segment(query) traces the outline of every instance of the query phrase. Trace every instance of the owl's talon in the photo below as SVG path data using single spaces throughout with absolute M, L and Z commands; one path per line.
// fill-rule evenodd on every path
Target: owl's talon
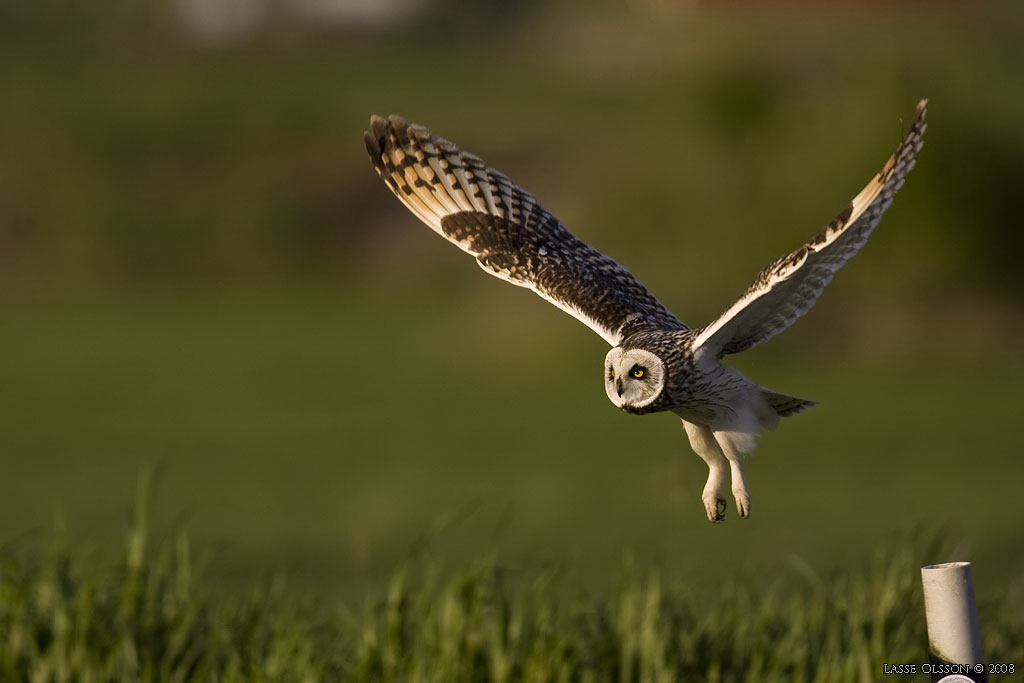
M 740 517 L 744 519 L 749 518 L 751 507 L 750 495 L 744 492 L 739 494 L 734 494 L 735 496 L 737 511 Z
M 704 501 L 709 521 L 715 524 L 725 521 L 725 512 L 728 504 L 724 498 L 718 497 L 714 499 Z

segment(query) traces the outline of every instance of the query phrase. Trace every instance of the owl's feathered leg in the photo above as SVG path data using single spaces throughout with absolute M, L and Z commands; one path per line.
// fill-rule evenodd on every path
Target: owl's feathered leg
M 710 428 L 706 426 L 682 420 L 692 448 L 696 454 L 704 460 L 709 468 L 709 475 L 702 494 L 702 500 L 705 506 L 709 521 L 716 523 L 723 521 L 726 507 L 725 490 L 725 482 L 726 460 Z
M 752 433 L 739 431 L 714 431 L 713 435 L 729 463 L 731 471 L 732 491 L 740 517 L 745 519 L 749 516 L 751 507 L 750 494 L 745 480 L 742 455 L 751 452 L 756 444 L 756 430 Z

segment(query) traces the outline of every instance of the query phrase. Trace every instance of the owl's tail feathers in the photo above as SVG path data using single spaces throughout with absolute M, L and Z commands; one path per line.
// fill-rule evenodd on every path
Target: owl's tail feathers
M 790 396 L 783 394 L 761 387 L 761 395 L 774 413 L 775 421 L 777 424 L 777 417 L 790 417 L 818 404 L 818 402 Z M 774 425 L 770 426 L 764 425 L 770 429 L 774 429 Z

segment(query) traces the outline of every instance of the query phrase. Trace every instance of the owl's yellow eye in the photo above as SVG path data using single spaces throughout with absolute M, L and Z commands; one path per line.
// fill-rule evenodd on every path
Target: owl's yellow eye
M 644 374 L 644 370 L 640 368 L 637 368 L 632 371 L 632 376 L 635 378 L 639 379 L 643 377 L 645 373 Z

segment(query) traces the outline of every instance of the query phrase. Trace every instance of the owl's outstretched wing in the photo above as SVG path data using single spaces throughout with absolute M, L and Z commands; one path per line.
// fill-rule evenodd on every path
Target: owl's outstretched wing
M 927 100 L 922 100 L 917 106 L 915 119 L 895 152 L 882 169 L 837 217 L 805 245 L 765 267 L 741 297 L 715 321 L 698 331 L 694 344 L 695 349 L 702 348 L 720 356 L 745 351 L 767 340 L 788 327 L 811 308 L 837 270 L 862 247 L 903 184 L 905 176 L 914 166 L 915 156 L 922 146 L 922 136 L 927 126 L 924 121 Z
M 632 331 L 649 325 L 665 329 L 688 329 L 625 268 L 577 238 L 530 194 L 473 155 L 460 150 L 456 145 L 394 115 L 385 119 L 373 115 L 370 132 L 364 134 L 367 150 L 378 173 L 408 209 L 436 232 L 472 256 L 486 272 L 519 286 L 526 287 L 587 325 L 614 346 Z

